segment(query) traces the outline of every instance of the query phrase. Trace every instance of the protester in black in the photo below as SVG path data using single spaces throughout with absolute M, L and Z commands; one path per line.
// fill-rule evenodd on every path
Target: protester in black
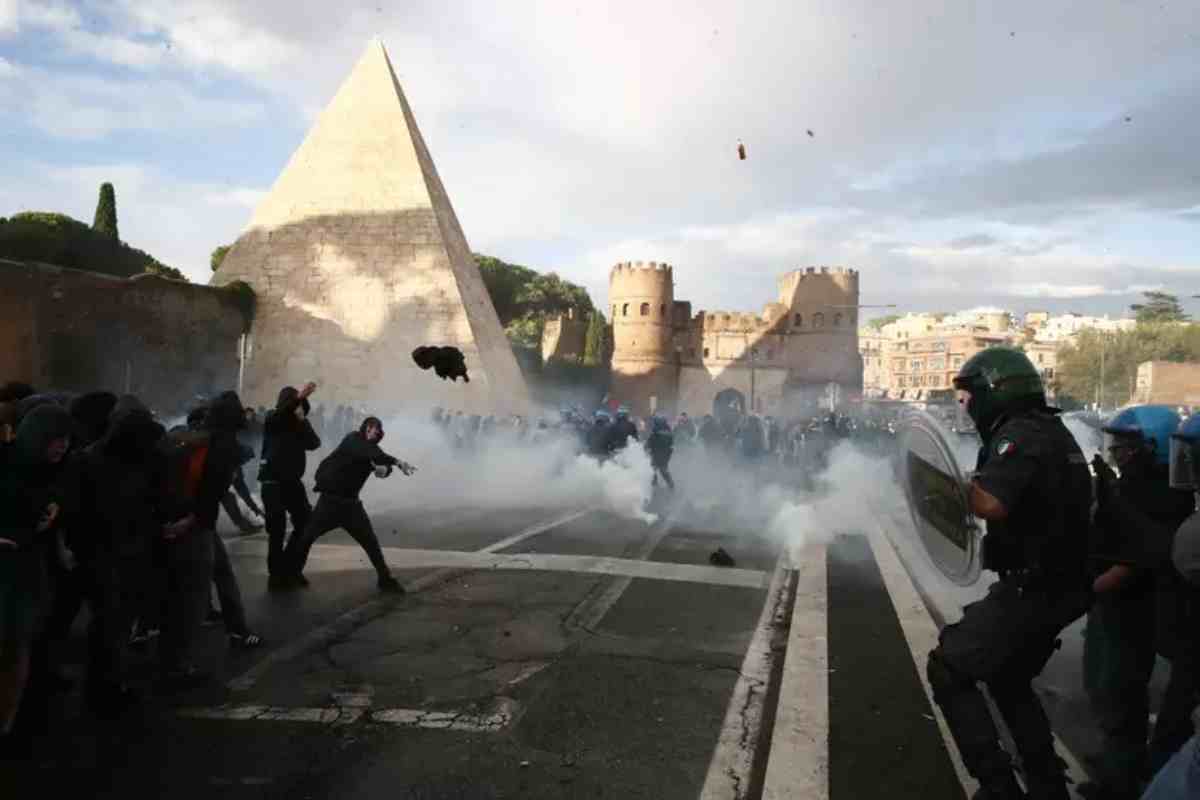
M 306 530 L 312 510 L 302 478 L 306 470 L 306 453 L 320 448 L 321 440 L 308 420 L 309 398 L 317 386 L 310 382 L 298 391 L 289 385 L 280 391 L 276 408 L 268 414 L 265 422 L 261 465 L 259 473 L 269 544 L 268 557 L 269 587 L 282 588 L 285 583 L 283 557 L 287 520 L 290 515 L 294 538 Z
M 360 491 L 373 471 L 380 478 L 389 476 L 393 468 L 398 468 L 406 475 L 412 475 L 415 467 L 382 451 L 378 444 L 384 434 L 382 423 L 378 418 L 368 416 L 358 431 L 348 434 L 337 448 L 319 465 L 316 475 L 316 489 L 320 497 L 306 530 L 288 544 L 284 559 L 291 569 L 290 585 L 303 585 L 302 574 L 311 548 L 316 539 L 329 531 L 339 527 L 347 531 L 366 552 L 378 575 L 378 587 L 383 592 L 403 593 L 403 588 L 392 576 L 369 518 L 359 498 Z

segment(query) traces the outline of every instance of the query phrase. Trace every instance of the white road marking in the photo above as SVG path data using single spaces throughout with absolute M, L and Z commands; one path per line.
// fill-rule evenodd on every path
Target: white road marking
M 532 526 L 512 536 L 508 537 L 481 549 L 477 552 L 484 553 L 497 552 L 512 546 L 532 537 L 566 524 L 598 510 L 598 506 L 570 513 L 552 521 Z
M 486 710 L 436 710 L 394 708 L 371 710 L 359 707 L 305 707 L 291 708 L 251 704 L 243 705 L 179 709 L 177 716 L 189 719 L 239 721 L 300 722 L 345 725 L 364 719 L 374 723 L 411 727 L 476 732 L 498 732 L 508 727 L 516 718 L 520 708 L 518 703 L 510 698 L 500 697 Z
M 646 561 L 599 556 L 532 553 L 509 554 L 470 551 L 382 548 L 388 565 L 395 570 L 434 568 L 452 568 L 458 570 L 512 570 L 589 573 L 762 589 L 766 581 L 766 573 L 758 570 Z M 314 555 L 306 569 L 307 574 L 342 571 L 366 564 L 365 555 L 356 544 L 313 546 Z M 249 542 L 238 550 L 239 556 L 266 554 L 266 544 Z M 265 574 L 266 567 L 264 562 L 252 569 L 252 573 Z
M 724 719 L 700 796 L 701 800 L 741 800 L 746 797 L 762 718 L 762 714 L 771 667 L 771 636 L 776 616 L 786 605 L 789 581 L 788 560 L 785 552 L 779 556 L 754 634 L 745 655 Z
M 585 603 L 576 608 L 564 623 L 567 630 L 594 630 L 632 583 L 633 578 L 629 576 L 621 576 L 608 584 L 594 601 Z M 658 525 L 652 532 L 632 559 L 644 562 L 670 532 L 672 526 L 668 523 Z
M 878 528 L 867 535 L 872 552 L 883 579 L 916 667 L 917 672 L 957 775 L 967 797 L 972 796 L 979 784 L 968 774 L 941 710 L 935 700 L 926 674 L 925 663 L 929 653 L 938 644 L 938 627 L 929 613 L 912 580 L 883 531 Z
M 805 800 L 829 800 L 829 734 L 827 549 L 823 543 L 804 548 L 796 565 L 797 581 L 791 624 L 762 797 L 766 800 L 801 798 Z
M 246 671 L 227 682 L 226 687 L 234 691 L 245 691 L 251 689 L 263 675 L 276 664 L 286 662 L 327 643 L 382 613 L 394 604 L 396 598 L 385 596 L 371 599 L 339 616 L 330 622 L 311 630 L 303 636 L 269 652 Z M 440 583 L 460 571 L 459 569 L 441 569 L 418 577 L 404 584 L 407 593 L 414 593 Z M 245 540 L 235 540 L 230 554 L 243 555 L 266 555 L 266 542 L 253 536 Z M 325 553 L 331 547 L 344 551 L 350 548 L 357 549 L 357 545 L 334 546 L 328 545 L 316 545 L 313 549 Z M 265 558 L 256 565 L 259 571 L 266 573 Z
M 918 673 L 936 716 L 939 727 L 961 783 L 969 797 L 978 784 L 967 772 L 939 707 L 933 699 L 924 668 L 925 659 L 938 642 L 938 628 L 914 582 L 902 548 L 897 545 L 882 524 L 877 520 L 876 528 L 869 536 L 870 543 L 918 669 Z M 1070 793 L 1073 798 L 1079 797 L 1075 788 L 1091 779 L 1073 753 L 1055 733 L 1056 748 L 1066 764 Z M 952 609 L 939 608 L 938 613 L 948 620 Z M 891 521 L 899 526 L 901 520 L 889 514 Z M 878 509 L 874 509 L 877 518 L 882 512 Z

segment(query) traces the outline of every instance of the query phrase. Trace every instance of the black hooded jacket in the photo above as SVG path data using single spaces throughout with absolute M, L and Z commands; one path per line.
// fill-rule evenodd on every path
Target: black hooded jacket
M 46 451 L 52 441 L 73 434 L 74 422 L 66 410 L 55 403 L 46 403 L 29 411 L 21 421 L 13 444 L 0 450 L 4 463 L 0 465 L 0 537 L 13 542 L 22 550 L 33 547 L 37 536 L 36 527 L 50 502 L 63 506 L 67 506 L 61 481 L 67 463 L 51 464 L 46 459 Z
M 337 448 L 321 462 L 316 473 L 316 491 L 345 499 L 357 499 L 360 491 L 376 466 L 397 466 L 399 460 L 383 451 L 377 444 L 367 440 L 362 430 L 346 435 Z
M 231 487 L 235 472 L 243 462 L 242 446 L 237 439 L 237 432 L 244 424 L 244 412 L 242 404 L 236 392 L 228 391 L 220 394 L 211 403 L 204 421 L 204 428 L 211 436 L 204 472 L 196 496 L 193 511 L 196 517 L 197 526 L 203 530 L 215 530 L 220 502 Z
M 70 542 L 75 553 L 85 562 L 99 554 L 130 555 L 146 552 L 164 523 L 165 457 L 158 445 L 165 432 L 163 427 L 135 397 L 125 395 L 115 404 L 105 436 L 82 454 L 83 486 L 80 508 L 80 524 Z
M 306 452 L 318 449 L 322 442 L 308 419 L 298 419 L 295 412 L 298 405 L 308 409 L 308 399 L 300 397 L 296 388 L 288 386 L 281 390 L 275 410 L 268 413 L 264 426 L 261 466 L 259 472 L 259 480 L 265 482 L 277 481 L 281 482 L 301 480 L 306 470 Z

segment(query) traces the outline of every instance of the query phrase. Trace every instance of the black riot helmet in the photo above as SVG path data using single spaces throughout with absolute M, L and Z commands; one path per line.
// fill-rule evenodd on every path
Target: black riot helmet
M 982 436 L 987 436 L 1001 416 L 1021 410 L 1045 405 L 1045 393 L 1040 374 L 1024 353 L 1011 347 L 994 346 L 983 350 L 966 361 L 954 380 L 954 388 L 971 394 L 966 410 Z

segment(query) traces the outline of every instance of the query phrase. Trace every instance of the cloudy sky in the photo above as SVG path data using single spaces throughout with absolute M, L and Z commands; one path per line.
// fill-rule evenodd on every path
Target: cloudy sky
M 791 0 L 787 2 L 468 2 L 437 0 L 80 0 L 0 0 L 0 216 L 24 209 L 57 210 L 91 221 L 99 182 L 116 183 L 122 238 L 205 281 L 212 247 L 232 240 L 372 36 L 384 39 L 473 249 L 576 279 L 603 303 L 609 266 L 619 260 L 662 260 L 676 265 L 677 296 L 704 308 L 756 309 L 774 296 L 776 274 L 804 265 L 847 265 L 862 271 L 863 304 L 896 303 L 900 310 L 948 310 L 982 304 L 1120 314 L 1142 289 L 1200 294 L 1200 16 L 1191 0 L 959 0 Z M 750 157 L 737 161 L 737 140 L 744 140 Z

